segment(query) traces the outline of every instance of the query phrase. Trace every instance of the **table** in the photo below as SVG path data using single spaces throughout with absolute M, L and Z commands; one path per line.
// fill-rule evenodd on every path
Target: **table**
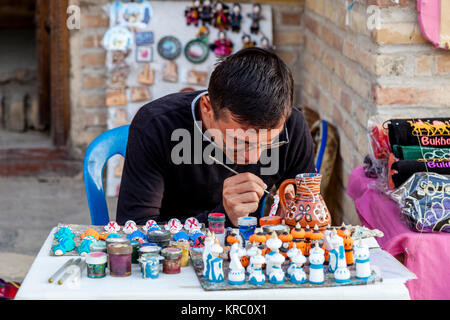
M 450 299 L 450 273 L 446 270 L 450 263 L 450 233 L 420 233 L 412 231 L 401 219 L 401 212 L 396 203 L 385 194 L 380 192 L 373 187 L 376 179 L 366 177 L 362 166 L 354 170 L 349 177 L 347 193 L 353 199 L 362 224 L 371 229 L 377 228 L 384 233 L 384 237 L 379 240 L 380 246 L 394 256 L 401 254 L 405 255 L 404 265 L 417 275 L 418 279 L 411 280 L 406 283 L 412 299 Z
M 415 277 L 409 271 L 394 258 L 385 251 L 381 250 L 376 242 L 366 238 L 370 246 L 372 255 L 371 260 L 373 267 L 379 269 L 383 278 L 383 283 L 368 285 L 336 287 L 331 288 L 269 289 L 223 291 L 206 292 L 202 289 L 192 266 L 183 267 L 180 274 L 170 275 L 161 273 L 158 279 L 142 279 L 138 265 L 132 265 L 132 275 L 125 278 L 115 278 L 108 275 L 101 279 L 91 279 L 86 277 L 86 270 L 84 270 L 79 288 L 69 288 L 55 284 L 49 284 L 47 280 L 63 263 L 72 257 L 54 257 L 49 254 L 56 226 L 50 233 L 35 259 L 16 296 L 17 300 L 36 299 L 51 299 L 62 300 L 66 299 L 79 300 L 104 299 L 111 300 L 208 300 L 254 300 L 329 299 L 398 299 L 404 300 L 410 298 L 408 291 L 404 284 L 407 280 Z

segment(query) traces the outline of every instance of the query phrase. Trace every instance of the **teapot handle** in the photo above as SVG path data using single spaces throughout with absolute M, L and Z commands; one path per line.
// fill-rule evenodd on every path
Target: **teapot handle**
M 287 209 L 287 207 L 285 195 L 285 189 L 287 185 L 292 184 L 296 184 L 296 183 L 295 179 L 288 179 L 284 181 L 280 185 L 278 194 L 279 192 L 280 203 L 283 210 L 286 211 Z

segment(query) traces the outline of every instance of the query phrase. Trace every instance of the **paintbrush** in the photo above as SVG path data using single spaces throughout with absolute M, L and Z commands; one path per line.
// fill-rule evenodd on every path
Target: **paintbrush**
M 210 155 L 208 156 L 217 163 L 221 165 L 236 175 L 240 174 L 239 173 L 226 165 L 217 159 Z M 271 196 L 273 195 L 267 190 L 264 190 L 265 193 Z
M 72 259 L 70 259 L 54 273 L 48 280 L 49 283 L 52 283 L 68 266 L 73 263 L 74 259 L 73 257 Z
M 82 264 L 83 262 L 81 258 L 79 258 L 73 262 L 66 270 L 66 271 L 62 277 L 58 280 L 58 284 L 61 285 L 63 284 L 66 279 L 74 272 L 69 272 L 69 267 L 75 266 L 80 268 L 81 270 Z

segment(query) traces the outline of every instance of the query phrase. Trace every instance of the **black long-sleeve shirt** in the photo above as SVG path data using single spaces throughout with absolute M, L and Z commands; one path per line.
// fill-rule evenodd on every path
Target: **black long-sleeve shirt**
M 201 121 L 198 117 L 198 106 L 193 106 L 197 111 L 192 112 L 192 101 L 203 92 L 188 92 L 171 94 L 144 105 L 137 113 L 131 123 L 123 172 L 119 195 L 116 220 L 121 226 L 128 220 L 132 220 L 141 225 L 150 219 L 163 222 L 175 217 L 182 221 L 189 217 L 196 217 L 200 222 L 207 223 L 208 213 L 215 212 L 226 213 L 222 204 L 222 190 L 224 180 L 232 175 L 230 171 L 218 164 L 208 164 L 202 160 L 204 147 L 211 149 L 211 143 L 206 139 L 202 139 L 200 143 L 193 142 L 190 151 L 186 154 L 178 152 L 184 140 L 178 136 L 171 138 L 175 129 L 184 129 L 183 134 L 202 138 L 201 128 L 195 126 L 194 121 Z M 294 108 L 290 117 L 285 124 L 289 138 L 289 143 L 279 147 L 279 169 L 274 175 L 261 175 L 261 167 L 271 167 L 260 163 L 246 165 L 226 164 L 239 173 L 250 172 L 260 177 L 270 189 L 274 184 L 278 187 L 285 179 L 294 178 L 298 173 L 315 172 L 313 142 L 308 126 L 302 113 Z M 192 160 L 187 164 L 174 164 L 171 155 L 174 150 Z M 286 129 L 279 136 L 279 141 L 286 141 Z M 226 226 L 232 226 L 230 221 L 227 217 Z M 256 212 L 250 215 L 256 216 Z

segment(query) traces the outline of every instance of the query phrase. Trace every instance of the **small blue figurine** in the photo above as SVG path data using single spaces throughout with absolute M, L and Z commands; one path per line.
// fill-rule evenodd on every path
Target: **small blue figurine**
M 141 244 L 147 241 L 147 237 L 142 231 L 138 230 L 135 231 L 130 234 L 126 236 L 130 241 L 135 240 L 139 241 Z
M 208 277 L 209 281 L 214 282 L 223 282 L 224 280 L 223 265 L 223 259 L 218 256 L 223 252 L 223 248 L 220 246 L 220 242 L 217 238 L 216 241 L 212 246 L 211 245 L 210 252 L 212 256 L 210 260 L 208 262 L 210 266 L 209 270 L 210 270 Z
M 75 246 L 74 236 L 75 236 L 69 226 L 63 226 L 54 234 L 54 238 L 58 241 L 58 243 L 52 246 L 52 251 L 56 256 L 60 256 L 65 254 L 67 252 L 75 249 L 76 245 Z
M 78 247 L 77 249 L 79 254 L 79 255 L 84 256 L 91 252 L 91 245 L 95 243 L 97 240 L 92 236 L 86 236 L 82 241 Z
M 252 262 L 252 266 L 251 271 L 249 277 L 249 283 L 255 285 L 261 285 L 265 283 L 265 274 L 263 273 L 262 266 L 265 262 L 265 258 L 261 255 L 262 252 L 259 248 L 256 255 L 251 258 Z

